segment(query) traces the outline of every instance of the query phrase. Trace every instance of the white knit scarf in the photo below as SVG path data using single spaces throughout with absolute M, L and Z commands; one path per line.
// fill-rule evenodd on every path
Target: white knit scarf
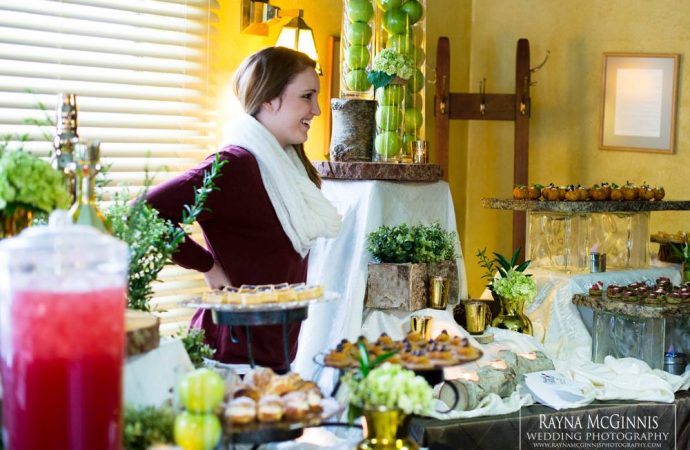
M 263 183 L 283 229 L 298 254 L 305 257 L 312 245 L 318 237 L 335 237 L 340 229 L 341 219 L 336 209 L 308 177 L 307 172 L 292 145 L 282 148 L 273 134 L 251 115 L 244 114 L 230 125 L 223 147 L 230 145 L 241 147 L 251 153 L 257 160 Z

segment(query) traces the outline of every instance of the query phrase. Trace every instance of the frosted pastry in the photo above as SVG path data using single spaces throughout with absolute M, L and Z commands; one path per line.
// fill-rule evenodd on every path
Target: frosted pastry
M 256 403 L 253 399 L 246 397 L 240 397 L 230 401 L 224 413 L 225 417 L 229 419 L 232 424 L 239 425 L 250 423 L 254 421 L 256 417 Z

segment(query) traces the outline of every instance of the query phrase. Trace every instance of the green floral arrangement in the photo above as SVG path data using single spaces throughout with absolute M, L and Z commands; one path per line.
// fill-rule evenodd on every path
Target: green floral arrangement
M 430 225 L 423 225 L 409 226 L 404 223 L 395 227 L 382 226 L 367 235 L 367 248 L 377 262 L 386 263 L 431 263 L 443 261 L 455 260 L 457 256 L 455 245 L 455 239 L 456 233 L 443 229 L 437 221 Z
M 390 84 L 396 77 L 407 80 L 413 76 L 415 72 L 415 65 L 413 60 L 407 56 L 391 48 L 387 48 L 378 53 L 373 62 L 372 66 L 372 70 L 368 72 L 367 77 L 371 84 L 376 88 L 384 87 Z
M 536 284 L 532 278 L 520 271 L 511 269 L 505 275 L 507 276 L 496 279 L 493 284 L 494 291 L 501 297 L 509 300 L 524 299 L 528 302 L 531 302 L 537 294 Z
M 478 250 L 476 255 L 479 261 L 479 265 L 485 270 L 481 278 L 488 280 L 486 287 L 493 293 L 495 293 L 495 285 L 496 279 L 493 274 L 498 270 L 500 277 L 506 277 L 509 271 L 524 272 L 532 261 L 527 260 L 519 264 L 517 263 L 521 252 L 521 248 L 516 249 L 510 260 L 499 253 L 493 252 L 494 258 L 490 258 L 486 253 L 486 248 Z
M 399 409 L 408 414 L 425 415 L 431 413 L 433 401 L 433 390 L 424 378 L 397 364 L 383 363 L 382 365 L 371 370 L 366 377 L 361 378 L 351 371 L 344 376 L 344 381 L 351 391 L 350 403 L 366 409 L 377 407 L 382 407 Z
M 14 206 L 22 206 L 34 211 L 48 214 L 57 208 L 67 209 L 71 203 L 71 197 L 65 186 L 63 175 L 58 172 L 48 163 L 29 153 L 19 150 L 5 150 L 0 153 L 0 210 L 10 209 Z

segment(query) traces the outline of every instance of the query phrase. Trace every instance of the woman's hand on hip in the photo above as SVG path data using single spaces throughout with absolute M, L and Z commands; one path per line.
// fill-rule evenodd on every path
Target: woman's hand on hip
M 230 286 L 231 284 L 220 264 L 216 261 L 211 269 L 203 274 L 205 278 L 207 285 L 212 289 L 219 289 L 223 287 Z

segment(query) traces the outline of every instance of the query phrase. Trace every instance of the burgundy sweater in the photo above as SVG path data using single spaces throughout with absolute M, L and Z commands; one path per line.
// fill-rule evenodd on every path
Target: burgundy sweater
M 210 270 L 215 259 L 221 265 L 233 286 L 305 282 L 307 274 L 307 258 L 302 258 L 294 249 L 281 225 L 262 182 L 258 165 L 253 155 L 239 147 L 229 146 L 220 150 L 220 160 L 228 160 L 214 184 L 219 189 L 210 194 L 205 205 L 208 210 L 198 216 L 198 223 L 203 231 L 208 251 L 190 239 L 185 240 L 173 257 L 174 262 L 183 267 L 203 272 Z M 193 205 L 195 189 L 202 185 L 204 170 L 210 170 L 215 155 L 211 155 L 198 166 L 148 191 L 147 201 L 160 212 L 161 216 L 175 223 L 181 222 L 184 205 Z M 209 310 L 198 310 L 193 317 L 191 326 L 205 329 L 207 343 L 217 350 L 213 358 L 226 363 L 244 363 L 248 362 L 246 339 L 244 327 L 233 327 L 233 335 L 239 339 L 238 343 L 231 343 L 229 327 L 215 325 Z M 252 327 L 252 347 L 254 359 L 259 365 L 280 368 L 285 366 L 282 348 L 282 334 L 280 325 Z M 295 358 L 300 324 L 295 322 L 289 326 L 290 359 Z

